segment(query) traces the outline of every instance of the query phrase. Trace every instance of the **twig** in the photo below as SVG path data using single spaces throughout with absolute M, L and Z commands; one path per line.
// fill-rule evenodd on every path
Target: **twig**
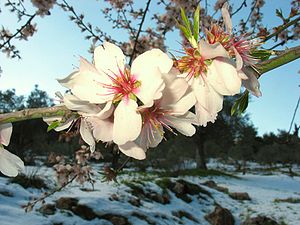
M 244 6 L 247 7 L 246 0 L 244 0 L 240 6 L 240 7 L 235 10 L 237 11 L 235 11 L 231 14 L 231 18 L 233 16 L 241 10 Z
M 138 45 L 138 40 L 140 33 L 142 29 L 143 24 L 148 10 L 151 2 L 151 0 L 148 0 L 146 7 L 144 11 L 142 19 L 140 24 L 139 27 L 137 34 L 135 38 L 135 40 L 133 50 L 130 57 L 129 65 L 131 65 L 136 51 L 137 43 Z
M 52 107 L 39 108 L 25 109 L 20 111 L 8 113 L 0 114 L 0 124 L 5 123 L 15 122 L 33 119 L 43 118 L 44 117 L 59 116 L 63 116 L 67 114 L 72 114 L 73 112 L 68 109 L 64 106 L 54 106 Z
M 300 18 L 300 16 L 295 19 L 283 25 L 279 26 L 277 30 L 275 30 L 277 31 L 273 33 L 268 36 L 264 39 L 262 40 L 265 42 L 281 33 L 282 31 L 295 24 L 298 22 L 299 22 Z
M 293 115 L 290 125 L 289 129 L 288 134 L 291 132 L 292 126 L 294 122 L 295 117 L 299 106 L 300 100 L 300 96 L 299 96 L 295 109 Z
M 34 206 L 39 202 L 41 202 L 45 200 L 47 198 L 56 193 L 60 191 L 68 185 L 72 183 L 77 177 L 79 175 L 74 175 L 69 181 L 65 183 L 61 186 L 59 188 L 55 189 L 48 193 L 47 193 L 41 197 L 31 202 L 30 202 L 24 207 L 26 212 L 31 211 Z
M 35 18 L 36 14 L 32 14 L 34 15 L 31 15 L 27 21 L 21 28 L 17 30 L 17 32 L 8 38 L 4 43 L 0 45 L 0 49 L 4 47 L 5 45 L 10 43 L 10 41 L 14 38 L 19 34 L 20 34 L 23 29 L 28 25 L 29 25 L 34 18 Z

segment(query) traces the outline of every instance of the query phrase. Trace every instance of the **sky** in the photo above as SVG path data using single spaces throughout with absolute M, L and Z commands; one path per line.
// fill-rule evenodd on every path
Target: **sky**
M 4 90 L 15 88 L 18 95 L 28 95 L 33 89 L 35 84 L 38 84 L 40 89 L 47 91 L 52 98 L 56 91 L 62 91 L 66 90 L 60 86 L 56 80 L 58 78 L 64 78 L 76 69 L 79 64 L 79 56 L 85 57 L 90 61 L 92 56 L 87 52 L 90 46 L 90 42 L 84 39 L 84 35 L 80 32 L 79 28 L 68 19 L 68 15 L 56 6 L 51 12 L 51 16 L 36 19 L 38 32 L 27 41 L 16 41 L 14 42 L 21 53 L 22 60 L 8 59 L 4 54 L 0 54 L 0 65 L 3 71 L 0 78 L 0 90 Z M 300 75 L 298 72 L 300 69 L 300 59 L 265 74 L 259 79 L 263 96 L 259 98 L 252 97 L 247 110 L 251 120 L 258 131 L 259 136 L 268 132 L 277 132 L 278 129 L 284 130 L 288 130 L 300 93 Z M 69 0 L 68 2 L 79 12 L 85 12 L 86 20 L 100 27 L 114 37 L 126 38 L 126 35 L 121 34 L 116 30 L 112 30 L 111 26 L 105 20 L 100 12 L 102 1 Z M 287 0 L 273 0 L 267 1 L 264 23 L 270 28 L 280 24 L 280 20 L 274 16 L 276 8 L 281 8 L 284 12 L 288 13 L 289 5 Z M 3 12 L 0 15 L 0 24 L 13 30 L 19 26 L 14 15 L 6 11 L 3 7 L 3 1 L 1 1 L 0 6 Z M 167 37 L 167 43 L 170 49 L 181 49 L 180 44 L 181 39 L 176 31 Z M 300 108 L 295 118 L 295 123 L 300 124 Z M 290 43 L 289 47 L 300 45 L 300 41 Z M 150 6 L 150 11 L 157 10 L 155 3 Z M 248 15 L 247 10 L 241 10 L 240 15 Z M 234 23 L 239 23 L 237 19 Z

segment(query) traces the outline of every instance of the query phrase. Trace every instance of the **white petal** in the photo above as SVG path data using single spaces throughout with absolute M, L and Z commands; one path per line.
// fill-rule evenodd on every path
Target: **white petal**
M 13 128 L 11 123 L 7 123 L 5 124 L 0 124 L 0 144 L 2 144 L 6 146 L 10 145 L 9 144 L 12 132 L 12 130 Z
M 143 125 L 141 133 L 137 139 L 136 138 L 135 142 L 144 149 L 148 149 L 150 147 L 154 148 L 155 147 L 161 142 L 164 136 L 164 133 L 163 128 L 161 124 L 157 124 L 157 125 L 155 128 L 151 123 L 147 123 Z
M 233 48 L 235 53 L 236 61 L 236 67 L 237 71 L 240 71 L 242 69 L 243 65 L 243 60 L 241 56 L 238 51 L 234 48 Z
M 214 44 L 210 44 L 205 41 L 206 40 L 201 39 L 198 45 L 201 56 L 205 59 L 213 59 L 217 57 L 221 57 L 228 58 L 229 56 L 227 52 L 223 46 L 218 42 Z
M 260 90 L 260 84 L 257 78 L 254 73 L 253 69 L 249 68 L 243 68 L 243 70 L 248 78 L 247 80 L 243 80 L 242 82 L 244 87 L 248 90 L 255 96 L 258 97 L 262 96 L 262 94 Z
M 141 160 L 145 159 L 146 157 L 145 151 L 139 146 L 133 142 L 127 142 L 126 144 L 120 145 L 118 146 L 121 152 L 128 156 L 136 159 Z
M 95 49 L 94 54 L 94 62 L 95 66 L 99 72 L 103 72 L 110 75 L 117 74 L 119 74 L 119 69 L 124 70 L 125 64 L 125 57 L 121 49 L 117 46 L 113 44 L 108 42 L 104 42 L 102 46 L 99 46 Z
M 158 49 L 152 49 L 140 55 L 133 61 L 132 66 L 132 70 L 131 70 L 133 74 L 138 73 L 142 71 L 152 70 L 157 68 L 158 67 L 161 73 L 168 73 L 172 67 L 173 66 L 173 62 L 166 53 L 165 53 Z
M 195 105 L 196 101 L 195 95 L 193 92 L 189 92 L 183 96 L 179 101 L 174 104 L 168 106 L 166 109 L 170 109 L 172 113 L 172 115 L 182 115 L 184 114 Z M 162 107 L 164 107 L 163 104 Z
M 0 171 L 5 175 L 10 177 L 14 177 L 17 176 L 19 171 L 23 171 L 24 169 L 24 164 L 22 160 L 17 156 L 11 153 L 3 148 L 0 148 Z
M 95 140 L 92 134 L 92 131 L 88 123 L 85 118 L 83 118 L 81 119 L 80 130 L 80 134 L 82 138 L 90 147 L 91 152 L 94 152 L 95 148 Z
M 161 98 L 162 94 L 163 93 L 161 93 L 165 86 L 164 82 L 162 78 L 162 75 L 158 68 L 151 70 L 146 70 L 133 73 L 133 75 L 137 76 L 137 80 L 141 81 L 141 87 L 140 85 L 139 90 L 136 94 L 136 95 L 145 105 L 152 106 L 153 102 L 153 100 Z
M 170 74 L 163 74 L 163 78 L 165 83 L 165 87 L 163 91 L 163 96 L 161 100 L 161 105 L 168 105 L 176 103 L 186 92 L 189 86 L 185 79 L 183 78 L 178 77 L 174 74 L 172 73 L 168 73 Z
M 198 120 L 198 124 L 201 126 L 202 126 L 206 127 L 208 122 L 210 122 L 214 123 L 217 117 L 217 112 L 209 112 L 200 104 L 196 104 L 195 107 L 196 115 Z
M 215 114 L 221 110 L 223 106 L 223 96 L 221 95 L 217 92 L 208 84 L 202 81 L 198 78 L 199 79 L 194 79 L 192 86 L 197 102 L 208 112 L 212 114 Z
M 119 145 L 125 144 L 126 142 L 135 140 L 139 135 L 141 130 L 142 124 L 142 120 L 141 116 L 137 111 L 137 107 L 138 107 L 137 103 L 133 100 L 131 99 L 127 99 L 129 100 L 122 100 L 116 108 L 114 115 L 113 139 L 114 142 Z
M 168 116 L 167 119 L 169 120 L 168 125 L 172 126 L 173 127 L 179 132 L 187 136 L 191 136 L 195 134 L 196 130 L 194 126 L 192 124 L 195 120 L 196 119 L 191 119 L 184 117 L 186 116 L 176 117 L 172 116 Z
M 228 96 L 234 95 L 240 93 L 241 84 L 241 80 L 237 73 L 236 68 L 227 61 L 223 60 L 215 59 L 209 67 L 208 70 L 207 76 L 207 80 L 209 83 L 219 94 L 224 95 L 230 95 Z
M 229 6 L 227 2 L 226 1 L 223 5 L 221 12 L 222 10 L 222 15 L 225 25 L 226 29 L 230 35 L 231 33 L 232 35 L 232 23 L 229 11 Z
M 96 117 L 89 117 L 85 120 L 87 120 L 87 122 L 91 124 L 92 128 L 93 136 L 97 141 L 101 140 L 103 142 L 109 142 L 113 140 L 113 121 L 109 119 L 107 119 L 103 120 Z

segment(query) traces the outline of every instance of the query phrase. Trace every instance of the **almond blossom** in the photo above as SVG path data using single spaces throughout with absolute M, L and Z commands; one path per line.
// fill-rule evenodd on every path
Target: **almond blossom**
M 182 74 L 179 76 L 185 77 L 189 83 L 193 91 L 197 101 L 195 107 L 199 125 L 206 126 L 208 122 L 214 122 L 217 116 L 217 113 L 222 109 L 223 99 L 223 95 L 231 96 L 240 92 L 241 84 L 241 79 L 231 61 L 227 52 L 220 42 L 210 44 L 203 40 L 199 41 L 197 48 L 186 48 L 185 51 L 186 55 L 182 57 L 175 62 L 175 66 Z
M 245 35 L 239 36 L 235 36 L 232 31 L 233 30 L 232 25 L 230 14 L 228 10 L 228 3 L 224 3 L 222 10 L 222 14 L 226 30 L 226 32 L 223 28 L 216 24 L 212 25 L 211 29 L 206 31 L 206 35 L 208 43 L 212 44 L 219 43 L 225 48 L 228 53 L 230 57 L 234 57 L 236 62 L 236 68 L 238 72 L 238 75 L 242 78 L 242 82 L 245 88 L 249 90 L 252 94 L 258 97 L 262 95 L 259 88 L 260 86 L 258 81 L 252 70 L 245 69 L 245 65 L 253 66 L 253 64 L 259 60 L 251 56 L 251 51 L 260 45 L 256 39 L 250 40 Z
M 85 142 L 90 146 L 90 150 L 94 153 L 96 142 L 100 140 L 104 142 L 112 141 L 112 128 L 113 122 L 110 117 L 112 113 L 114 108 L 111 102 L 104 104 L 92 104 L 86 101 L 81 100 L 75 96 L 71 94 L 66 94 L 61 97 L 62 104 L 66 106 L 69 110 L 76 111 L 80 116 L 72 116 L 66 119 L 60 116 L 56 116 L 52 117 L 44 118 L 44 121 L 49 124 L 53 123 L 55 120 L 60 122 L 59 126 L 55 127 L 55 131 L 61 131 L 69 128 L 70 130 L 72 126 L 77 127 L 78 131 Z
M 19 171 L 23 171 L 24 169 L 24 164 L 22 160 L 17 156 L 4 149 L 3 145 L 6 146 L 9 144 L 12 132 L 12 125 L 13 124 L 10 123 L 6 124 L 0 124 L 0 170 L 4 175 L 8 176 L 13 177 L 17 176 Z
M 187 136 L 192 136 L 196 130 L 192 124 L 197 124 L 196 115 L 188 111 L 195 103 L 196 100 L 192 91 L 187 83 L 184 79 L 176 77 L 174 74 L 165 74 L 163 76 L 166 86 L 160 99 L 155 100 L 154 104 L 150 107 L 141 106 L 139 109 L 143 122 L 141 133 L 136 140 L 128 142 L 122 145 L 119 145 L 119 149 L 126 155 L 138 159 L 143 159 L 146 157 L 145 153 L 148 148 L 154 148 L 161 142 L 164 137 L 164 128 L 174 133 L 177 131 Z
M 134 140 L 139 136 L 142 126 L 142 116 L 137 112 L 139 100 L 144 106 L 152 106 L 155 100 L 161 98 L 163 90 L 165 86 L 162 77 L 162 73 L 167 73 L 171 69 L 173 62 L 167 55 L 158 49 L 153 49 L 140 55 L 134 60 L 130 70 L 125 63 L 125 57 L 120 48 L 106 41 L 103 45 L 96 48 L 94 54 L 94 63 L 92 64 L 81 57 L 80 70 L 73 73 L 66 78 L 58 81 L 64 86 L 70 89 L 73 94 L 80 99 L 95 104 L 114 104 L 116 107 L 114 112 L 113 135 L 113 140 L 116 144 L 121 145 Z

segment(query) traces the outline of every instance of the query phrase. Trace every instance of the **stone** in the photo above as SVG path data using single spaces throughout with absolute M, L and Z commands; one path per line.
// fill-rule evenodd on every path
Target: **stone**
M 249 218 L 240 225 L 279 225 L 279 223 L 278 223 L 274 220 L 270 218 L 265 216 L 259 215 L 259 216 L 251 218 Z
M 251 200 L 251 199 L 248 193 L 244 192 L 232 192 L 230 193 L 229 194 L 229 195 L 232 199 L 244 201 L 242 200 Z
M 72 207 L 71 211 L 76 215 L 86 220 L 92 220 L 96 218 L 97 216 L 93 210 L 93 209 L 85 205 L 78 204 L 78 205 Z
M 75 198 L 69 197 L 63 197 L 59 198 L 56 202 L 56 208 L 66 210 L 71 210 L 72 208 L 73 207 L 77 205 L 79 200 Z
M 56 211 L 55 205 L 53 204 L 45 204 L 41 206 L 38 211 L 44 215 L 54 215 Z
M 233 216 L 229 210 L 225 208 L 220 207 L 222 206 L 217 205 L 212 213 L 209 214 L 205 216 L 206 220 L 212 225 L 234 225 L 235 221 Z
M 131 223 L 129 223 L 128 219 L 125 217 L 121 215 L 111 214 L 106 214 L 99 216 L 100 219 L 104 219 L 109 221 L 110 222 L 114 225 L 131 225 Z

